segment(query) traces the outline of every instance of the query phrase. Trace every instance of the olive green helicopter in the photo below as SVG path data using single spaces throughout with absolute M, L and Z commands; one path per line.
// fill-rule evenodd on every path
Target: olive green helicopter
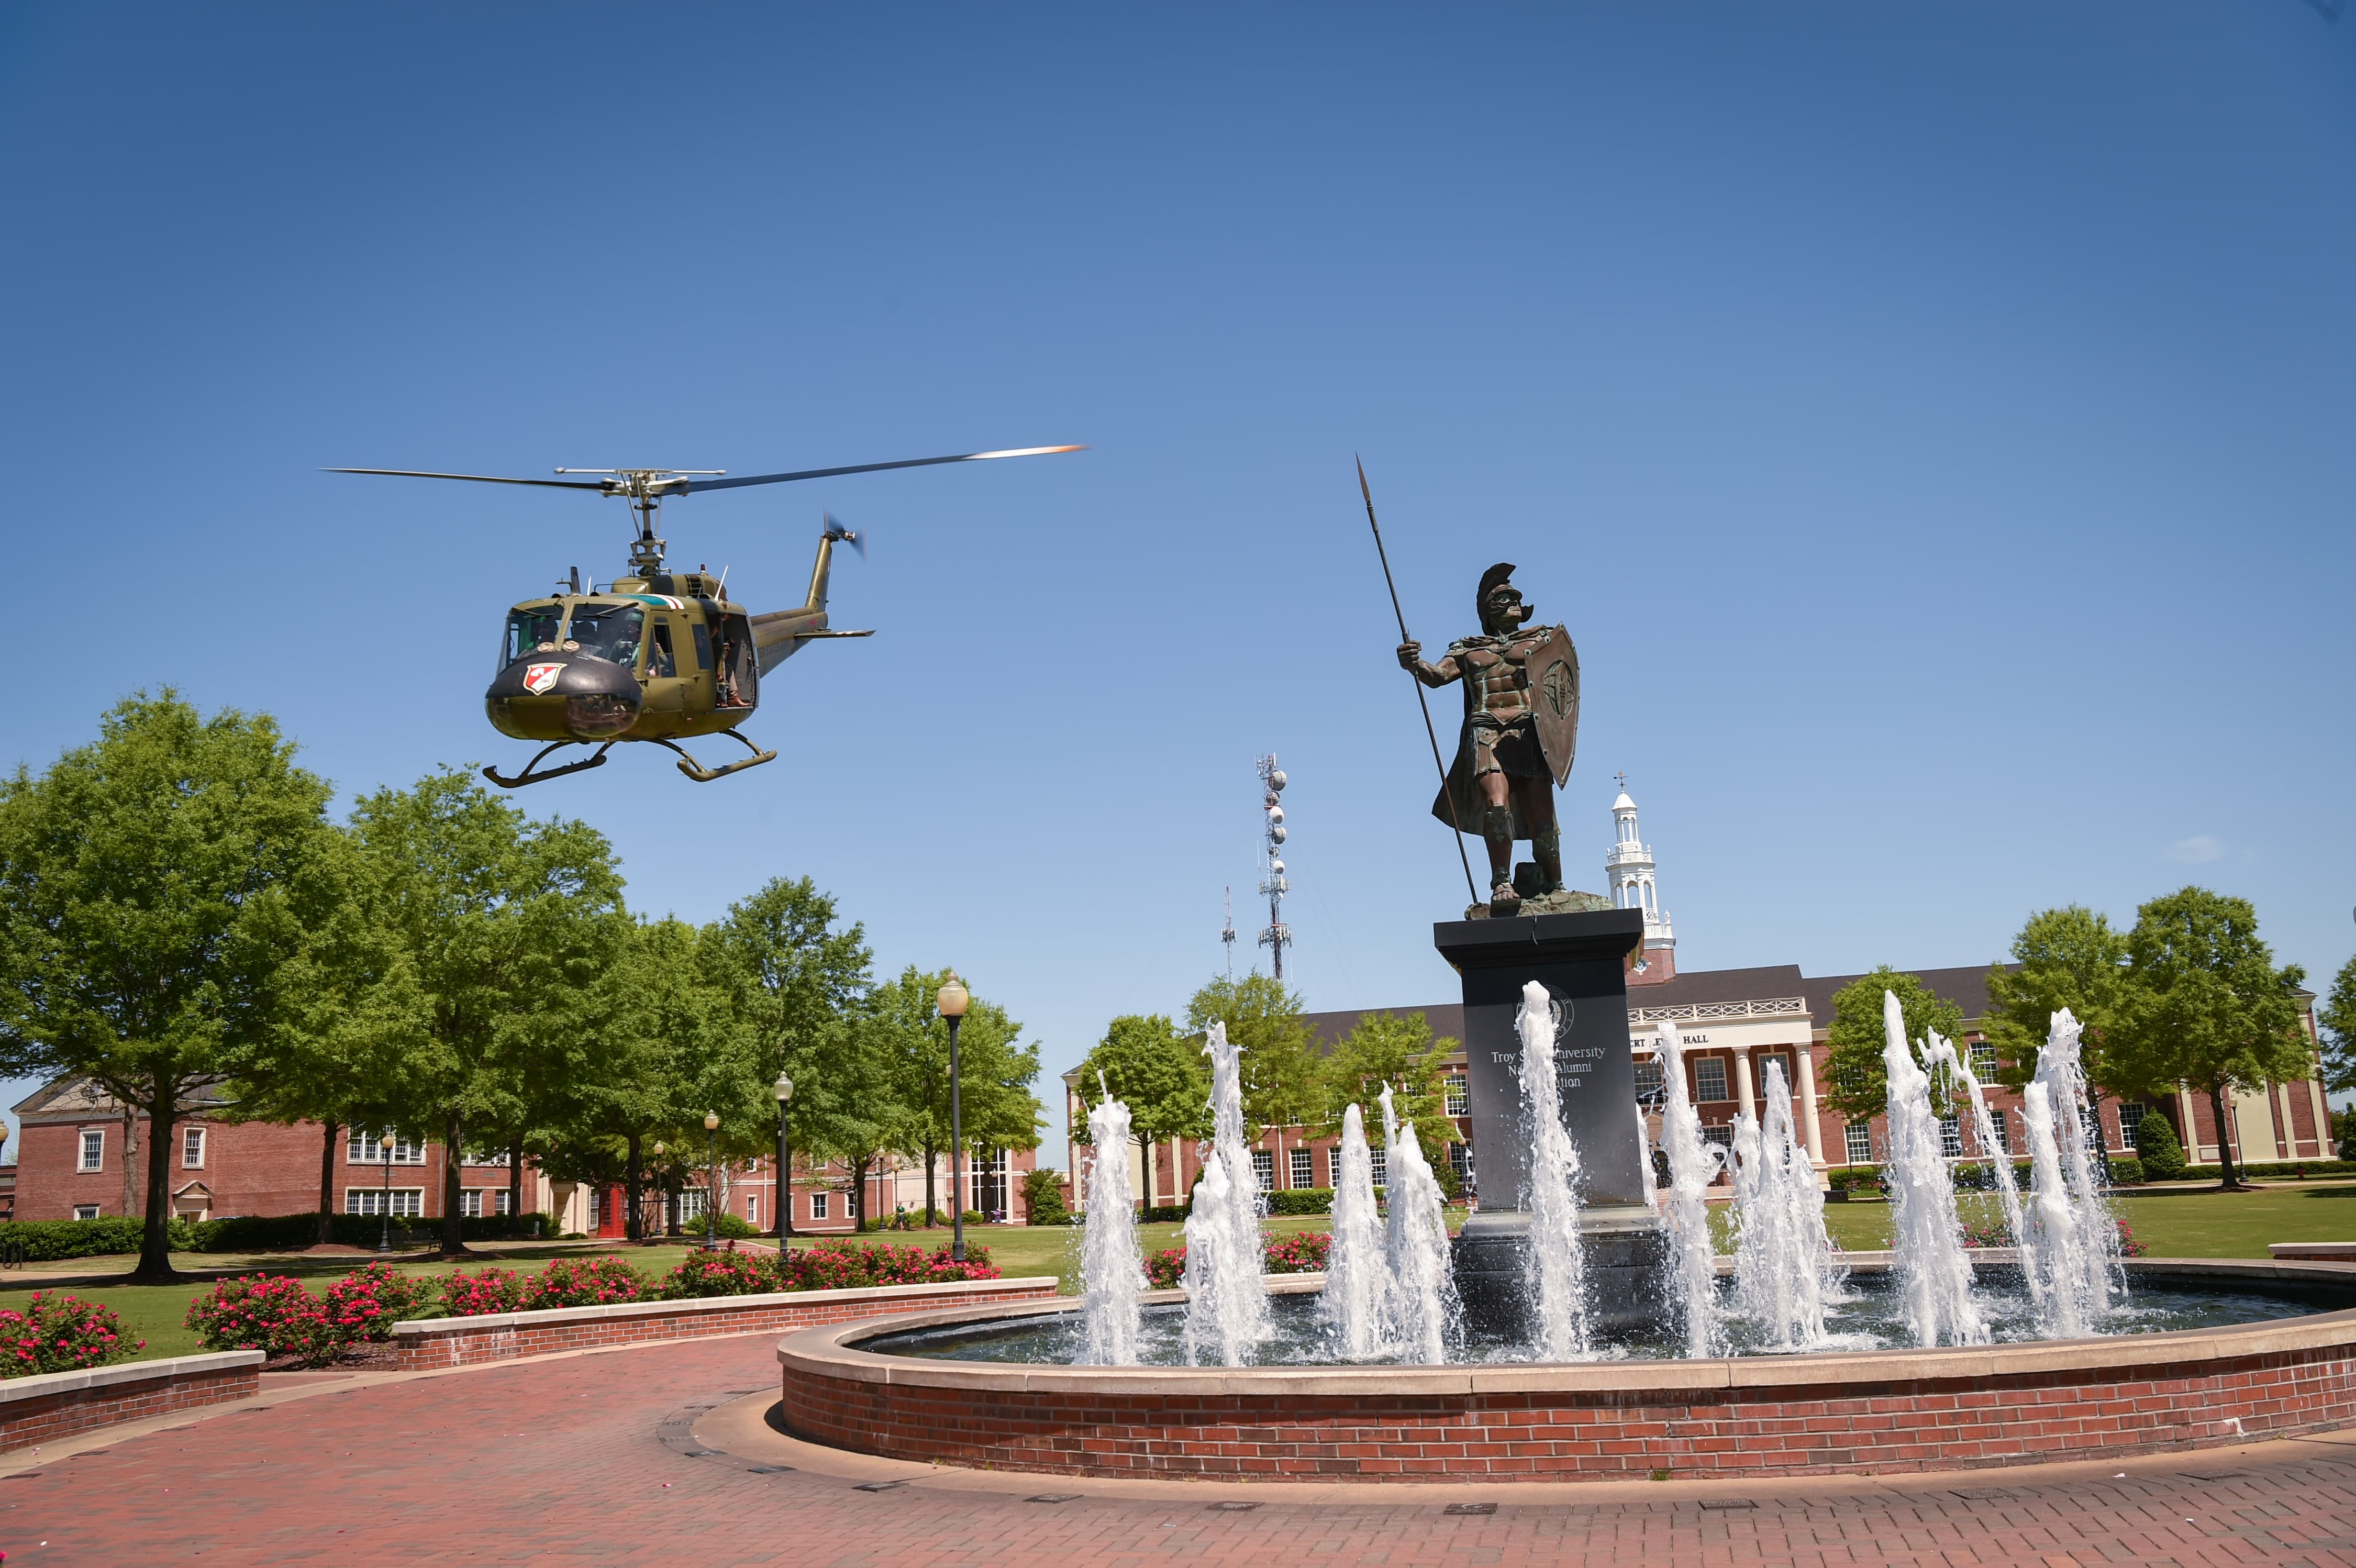
M 864 540 L 826 515 L 806 603 L 798 607 L 754 615 L 727 597 L 726 575 L 668 571 L 665 541 L 656 531 L 663 500 L 690 493 L 936 465 L 1074 452 L 1079 445 L 989 451 L 749 477 L 727 477 L 724 470 L 558 468 L 555 473 L 595 478 L 541 479 L 375 468 L 329 468 L 327 472 L 413 477 L 585 490 L 626 499 L 637 517 L 627 575 L 585 593 L 576 566 L 553 596 L 516 604 L 509 612 L 495 678 L 484 699 L 490 724 L 510 738 L 549 742 L 515 777 L 486 766 L 483 776 L 500 788 L 513 789 L 602 766 L 616 743 L 650 742 L 678 754 L 680 772 L 706 783 L 775 759 L 738 729 L 757 709 L 761 679 L 811 640 L 873 635 L 829 627 L 827 596 L 833 549 L 840 542 L 863 553 Z M 734 738 L 753 755 L 716 768 L 704 767 L 678 740 L 712 734 Z M 594 746 L 592 757 L 542 770 L 540 763 L 561 748 Z

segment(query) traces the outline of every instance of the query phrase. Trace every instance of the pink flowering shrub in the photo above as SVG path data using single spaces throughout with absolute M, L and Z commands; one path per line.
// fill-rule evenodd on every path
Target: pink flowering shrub
M 0 1379 L 96 1367 L 129 1356 L 145 1348 L 145 1340 L 126 1344 L 122 1336 L 120 1320 L 112 1309 L 69 1295 L 37 1291 L 19 1308 L 0 1308 Z
M 377 1341 L 389 1339 L 393 1323 L 421 1315 L 436 1293 L 433 1283 L 424 1277 L 402 1273 L 387 1262 L 374 1262 L 327 1287 L 323 1296 L 331 1314 L 358 1338 Z
M 830 1240 L 793 1252 L 782 1269 L 783 1289 L 795 1290 L 852 1288 L 1001 1278 L 1000 1271 L 990 1264 L 987 1247 L 969 1243 L 967 1261 L 961 1263 L 952 1258 L 948 1244 L 928 1251 L 914 1245 L 862 1244 Z
M 525 1288 L 523 1277 L 515 1270 L 489 1267 L 472 1274 L 454 1273 L 441 1282 L 442 1305 L 450 1316 L 472 1316 L 508 1313 L 521 1309 Z
M 273 1358 L 292 1357 L 311 1367 L 331 1363 L 346 1346 L 364 1334 L 369 1321 L 348 1305 L 334 1306 L 313 1294 L 295 1278 L 257 1274 L 219 1281 L 210 1294 L 192 1300 L 185 1321 L 209 1349 L 256 1348 Z
M 654 1283 L 619 1257 L 603 1257 L 552 1260 L 541 1273 L 525 1280 L 522 1310 L 536 1310 L 638 1301 L 655 1295 Z
M 1183 1245 L 1146 1254 L 1144 1261 L 1149 1285 L 1158 1289 L 1176 1288 L 1183 1275 L 1187 1250 Z
M 784 1289 L 774 1257 L 766 1253 L 694 1251 L 659 1283 L 659 1294 L 669 1299 L 767 1294 Z
M 1263 1272 L 1269 1273 L 1308 1273 L 1322 1272 L 1326 1267 L 1332 1239 L 1329 1231 L 1304 1231 L 1265 1240 L 1263 1251 Z
M 2015 1244 L 2008 1229 L 1999 1223 L 1966 1223 L 1962 1228 L 1965 1245 L 1968 1248 L 2009 1248 Z M 2124 1221 L 2115 1221 L 2118 1236 L 2120 1255 L 2129 1257 L 2138 1257 L 2148 1254 L 2148 1245 L 2136 1240 L 2129 1226 Z

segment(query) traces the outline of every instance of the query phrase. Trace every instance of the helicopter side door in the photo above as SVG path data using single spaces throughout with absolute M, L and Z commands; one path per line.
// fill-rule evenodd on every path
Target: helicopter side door
M 716 703 L 722 710 L 735 709 L 750 712 L 758 703 L 759 659 L 747 614 L 740 610 L 719 613 L 714 641 Z

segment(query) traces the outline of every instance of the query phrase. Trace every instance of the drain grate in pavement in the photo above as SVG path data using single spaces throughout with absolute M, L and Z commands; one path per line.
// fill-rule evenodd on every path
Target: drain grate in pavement
M 1250 1511 L 1261 1506 L 1258 1501 L 1234 1501 L 1216 1502 L 1207 1505 L 1206 1511 Z
M 2252 1478 L 2252 1473 L 2236 1469 L 2222 1469 L 2219 1470 L 2197 1470 L 2183 1473 L 2187 1477 L 2202 1481 L 2218 1481 L 2239 1478 Z
M 1951 1495 L 1962 1499 L 1977 1501 L 2008 1499 L 2015 1496 L 2011 1490 L 2005 1488 L 1954 1489 Z
M 1024 1500 L 1034 1503 L 1059 1504 L 1077 1500 L 1081 1498 L 1083 1494 L 1068 1493 L 1047 1493 L 1030 1496 Z
M 1714 1498 L 1701 1500 L 1699 1505 L 1703 1509 L 1711 1510 L 1744 1509 L 1754 1509 L 1758 1506 L 1754 1500 Z
M 749 1467 L 747 1473 L 758 1475 L 762 1475 L 791 1472 L 796 1467 L 780 1466 L 763 1466 Z
M 1473 1516 L 1478 1515 L 1494 1515 L 1497 1506 L 1494 1502 L 1459 1502 L 1446 1505 L 1442 1510 L 1444 1515 Z
M 888 1491 L 905 1487 L 907 1483 L 903 1478 L 894 1480 L 873 1482 L 856 1485 L 853 1488 L 863 1492 L 875 1493 Z

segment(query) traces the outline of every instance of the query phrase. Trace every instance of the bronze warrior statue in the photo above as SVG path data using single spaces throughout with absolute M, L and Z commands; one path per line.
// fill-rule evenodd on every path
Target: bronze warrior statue
M 1549 904 L 1583 897 L 1565 894 L 1553 789 L 1568 780 L 1575 749 L 1579 695 L 1577 653 L 1565 628 L 1558 625 L 1524 629 L 1535 611 L 1511 582 L 1512 564 L 1497 564 L 1483 574 L 1475 597 L 1483 634 L 1455 641 L 1437 664 L 1423 661 L 1419 642 L 1404 640 L 1398 650 L 1398 661 L 1425 685 L 1436 688 L 1462 680 L 1465 709 L 1458 752 L 1433 806 L 1433 814 L 1461 832 L 1479 833 L 1486 844 L 1493 881 L 1490 913 L 1502 916 L 1516 913 L 1526 900 Z M 1517 889 L 1511 859 L 1515 840 L 1530 841 L 1537 865 Z

